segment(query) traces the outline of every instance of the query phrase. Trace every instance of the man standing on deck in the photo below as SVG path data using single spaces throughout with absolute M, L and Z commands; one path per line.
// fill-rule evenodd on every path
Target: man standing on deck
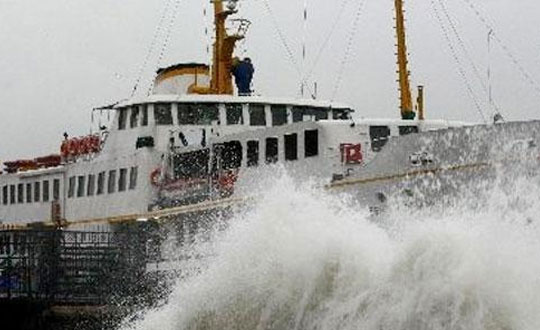
M 233 59 L 233 63 L 231 71 L 235 79 L 236 87 L 237 85 L 239 95 L 242 96 L 251 95 L 251 84 L 253 77 L 254 72 L 254 68 L 250 58 L 246 58 L 241 61 L 237 58 Z

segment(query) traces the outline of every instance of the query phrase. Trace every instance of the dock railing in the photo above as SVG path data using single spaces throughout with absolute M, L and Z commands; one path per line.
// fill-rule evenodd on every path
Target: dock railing
M 109 303 L 115 299 L 124 299 L 141 293 L 142 289 L 149 286 L 149 277 L 146 271 L 149 256 L 146 237 L 144 231 L 108 232 L 83 232 L 51 230 L 0 231 L 0 299 L 27 299 L 43 301 L 58 304 L 67 304 L 96 305 Z

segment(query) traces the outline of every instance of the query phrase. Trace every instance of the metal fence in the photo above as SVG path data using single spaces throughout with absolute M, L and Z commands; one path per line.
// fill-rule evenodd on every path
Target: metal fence
M 0 299 L 30 299 L 69 304 L 97 304 L 109 302 L 116 297 L 127 297 L 139 292 L 147 285 L 146 266 L 148 261 L 147 238 L 144 231 L 106 232 L 80 232 L 52 230 L 30 230 L 26 231 L 0 231 Z

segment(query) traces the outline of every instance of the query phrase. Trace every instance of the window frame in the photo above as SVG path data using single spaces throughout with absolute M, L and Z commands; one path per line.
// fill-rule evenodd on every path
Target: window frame
M 144 127 L 148 126 L 149 120 L 149 116 L 148 105 L 145 104 L 140 106 L 141 113 L 140 116 L 141 122 L 141 126 Z
M 86 196 L 93 196 L 95 195 L 96 181 L 96 175 L 94 174 L 89 174 L 87 178 Z
M 284 146 L 285 160 L 288 161 L 295 161 L 299 159 L 298 152 L 298 133 L 290 133 L 284 135 Z
M 154 121 L 156 126 L 170 126 L 174 125 L 174 121 L 172 111 L 173 110 L 172 103 L 155 103 L 153 108 L 154 112 Z M 159 114 L 162 110 L 164 112 L 160 114 Z M 162 107 L 164 108 L 159 108 Z M 165 119 L 167 120 L 162 120 Z
M 274 164 L 278 162 L 279 160 L 279 138 L 277 137 L 267 137 L 265 140 L 265 160 L 266 164 Z M 270 151 L 272 151 L 272 154 L 270 154 Z M 274 142 L 275 140 L 275 144 L 274 146 Z M 272 143 L 269 142 L 272 141 Z
M 244 125 L 243 103 L 226 103 L 225 106 L 226 126 Z M 235 120 L 232 119 L 237 119 Z
M 128 169 L 126 168 L 121 168 L 119 169 L 118 184 L 118 192 L 123 192 L 127 190 L 127 179 Z
M 53 179 L 53 200 L 55 201 L 59 201 L 60 199 L 60 179 Z
M 398 126 L 399 135 L 402 136 L 408 135 L 411 134 L 415 134 L 419 133 L 419 129 L 418 125 L 402 125 Z
M 250 126 L 259 127 L 266 127 L 267 125 L 266 112 L 266 106 L 263 104 L 249 104 L 248 108 L 249 120 Z M 254 118 L 257 118 L 256 113 L 257 112 L 259 111 L 262 110 L 262 117 L 260 117 L 261 121 L 260 121 L 256 124 L 254 124 Z
M 12 184 L 10 184 L 10 205 L 15 205 L 16 203 L 16 185 Z
M 2 189 L 2 199 L 3 205 L 8 205 L 9 199 L 9 187 L 8 185 L 4 185 Z
M 36 203 L 40 203 L 41 201 L 41 182 L 39 181 L 35 182 L 34 183 L 34 202 Z
M 25 202 L 24 193 L 25 187 L 24 183 L 18 183 L 17 186 L 17 204 L 24 204 Z
M 320 150 L 320 145 L 319 130 L 317 129 L 306 129 L 304 132 L 304 158 L 318 157 Z M 316 149 L 312 147 L 312 143 L 316 145 Z M 314 133 L 315 135 L 311 137 L 308 136 Z
M 272 127 L 276 127 L 283 126 L 288 124 L 288 112 L 287 107 L 286 105 L 278 104 L 272 104 L 271 106 L 270 104 L 270 109 L 272 121 Z M 283 113 L 279 114 L 278 111 Z M 283 119 L 283 115 L 284 113 L 284 117 Z
M 220 122 L 219 103 L 177 103 L 177 111 L 176 113 L 178 125 L 185 125 L 187 126 L 191 125 L 206 126 L 213 125 L 214 122 Z
M 125 130 L 127 126 L 127 115 L 128 109 L 126 108 L 121 108 L 117 110 L 118 112 L 118 130 Z
M 106 172 L 104 171 L 100 172 L 99 171 L 97 178 L 97 188 L 96 195 L 103 195 L 105 192 L 105 188 L 106 182 L 105 184 L 106 178 Z
M 42 201 L 45 202 L 49 202 L 50 200 L 50 184 L 49 180 L 43 180 L 42 183 Z
M 374 125 L 369 127 L 369 132 L 371 147 L 372 152 L 380 152 L 388 142 L 391 136 L 391 131 L 390 126 L 384 125 Z M 383 132 L 387 134 L 378 134 Z
M 134 128 L 138 127 L 139 119 L 139 107 L 137 106 L 132 106 L 130 109 L 130 128 Z
M 116 170 L 109 170 L 108 174 L 107 187 L 107 193 L 110 194 L 114 194 L 116 191 Z
M 260 141 L 258 140 L 248 140 L 246 143 L 246 166 L 249 167 L 255 167 L 259 165 L 260 155 Z M 254 148 L 252 147 L 255 146 Z
M 77 180 L 76 197 L 78 198 L 85 197 L 86 187 L 86 176 L 84 175 L 79 175 L 78 177 L 77 175 Z
M 73 198 L 75 195 L 76 177 L 77 176 L 70 176 L 68 180 L 68 198 Z
M 32 183 L 26 183 L 26 203 L 31 204 L 29 203 L 33 203 L 33 195 L 32 191 L 33 191 L 32 187 Z
M 128 189 L 131 190 L 135 190 L 137 186 L 138 174 L 138 167 L 136 166 L 130 168 L 129 179 L 129 185 Z

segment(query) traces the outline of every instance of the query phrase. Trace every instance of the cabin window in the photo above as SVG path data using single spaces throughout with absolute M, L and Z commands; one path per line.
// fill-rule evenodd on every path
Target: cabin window
M 88 174 L 87 191 L 86 195 L 89 196 L 93 196 L 95 193 L 95 184 L 96 179 L 95 175 L 90 174 L 89 176 Z
M 250 125 L 253 126 L 266 126 L 266 120 L 265 107 L 264 105 L 256 104 L 251 104 L 249 105 Z
M 138 171 L 138 167 L 131 167 L 130 172 L 130 177 L 129 188 L 130 190 L 134 190 L 136 187 L 137 183 Z
M 281 126 L 287 124 L 287 110 L 285 105 L 272 105 L 271 107 L 272 119 L 272 126 Z
M 75 183 L 76 178 L 75 177 L 71 177 L 69 178 L 68 187 L 68 198 L 73 198 L 75 193 Z
M 118 191 L 121 192 L 125 191 L 127 187 L 127 168 L 121 168 L 119 172 L 119 180 Z
M 227 104 L 226 107 L 226 111 L 227 125 L 241 125 L 244 123 L 243 118 L 243 112 L 242 105 L 240 104 Z
M 278 160 L 278 138 L 274 137 L 271 137 L 266 139 L 266 147 L 265 154 L 266 162 L 267 164 L 276 163 Z
M 101 172 L 98 174 L 97 185 L 97 195 L 101 195 L 104 193 L 105 179 L 105 172 Z
M 131 108 L 130 125 L 131 128 L 134 128 L 138 126 L 139 116 L 139 108 L 136 106 L 135 106 Z
M 418 126 L 400 126 L 398 127 L 399 131 L 399 134 L 400 136 L 412 134 L 420 132 Z
M 238 141 L 232 141 L 223 144 L 222 157 L 222 169 L 226 170 L 240 168 L 242 164 L 243 152 L 242 144 Z
M 173 119 L 172 115 L 171 104 L 167 103 L 158 103 L 154 105 L 154 111 L 155 121 L 156 125 L 172 125 L 173 123 Z
M 32 185 L 31 183 L 27 183 L 26 186 L 26 203 L 32 203 L 33 199 L 32 189 Z
M 58 201 L 60 198 L 60 180 L 58 179 L 54 179 L 53 182 L 53 200 Z
M 6 185 L 4 186 L 3 187 L 3 197 L 2 195 L 3 200 L 3 204 L 6 205 L 8 204 L 8 186 Z
M 199 151 L 187 153 L 179 154 L 174 157 L 174 172 L 175 178 L 180 179 L 197 179 L 204 178 L 208 175 L 209 149 Z
M 326 109 L 317 108 L 299 107 L 293 107 L 292 111 L 293 121 L 294 122 L 312 121 L 327 120 L 328 118 L 328 113 Z
M 179 125 L 211 125 L 216 122 L 219 122 L 219 109 L 217 104 L 209 103 L 194 104 L 186 103 L 179 103 L 178 106 L 178 121 Z
M 34 202 L 40 202 L 41 192 L 41 183 L 39 182 L 35 182 L 34 185 Z M 74 179 L 73 182 L 74 184 Z
M 22 204 L 23 202 L 24 204 L 24 184 L 18 184 L 17 189 L 17 202 Z
M 115 192 L 116 186 L 116 170 L 111 170 L 110 172 L 109 170 L 108 183 L 108 188 L 107 190 L 108 194 L 111 194 Z
M 253 140 L 247 142 L 247 166 L 250 167 L 258 166 L 259 162 L 259 141 L 255 140 Z
M 45 202 L 49 202 L 50 194 L 50 184 L 48 180 L 44 180 L 42 184 L 43 184 L 43 197 L 42 201 Z
M 285 160 L 292 161 L 293 161 L 298 159 L 298 135 L 295 133 L 291 134 L 289 134 L 285 135 L 284 139 L 285 149 Z
M 118 128 L 119 130 L 123 130 L 126 128 L 127 114 L 127 109 L 119 109 L 118 112 Z
M 319 153 L 319 137 L 318 130 L 306 130 L 304 133 L 304 150 L 305 158 L 313 157 L 318 155 Z
M 16 196 L 15 187 L 16 189 L 15 185 L 10 185 L 10 204 L 16 204 Z
M 333 109 L 332 112 L 332 116 L 334 120 L 346 120 L 351 119 L 350 114 L 350 110 L 348 109 Z
M 78 176 L 77 181 L 77 197 L 84 197 L 85 189 L 85 176 Z
M 390 128 L 387 126 L 371 126 L 370 129 L 371 149 L 375 152 L 379 152 L 385 146 L 388 141 L 388 137 L 390 136 Z
M 148 126 L 148 106 L 146 105 L 142 105 L 141 108 L 141 126 Z

